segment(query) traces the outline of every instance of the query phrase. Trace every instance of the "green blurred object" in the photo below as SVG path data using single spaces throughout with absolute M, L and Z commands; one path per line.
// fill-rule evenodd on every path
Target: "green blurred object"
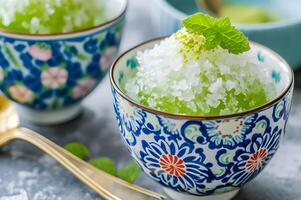
M 90 164 L 99 169 L 105 172 L 114 176 L 116 176 L 116 169 L 114 161 L 111 159 L 106 157 L 102 157 L 97 159 L 91 160 L 89 162 Z
M 230 4 L 226 4 L 221 10 L 219 14 L 221 18 L 222 17 L 229 17 L 232 22 L 241 23 L 253 24 L 254 23 L 264 23 L 271 22 L 279 20 L 279 18 L 278 18 L 271 13 L 263 9 L 253 6 L 249 6 Z
M 75 143 L 70 143 L 66 145 L 65 146 L 64 148 L 69 152 L 81 159 L 84 159 L 91 158 L 91 155 L 87 147 L 84 145 L 80 143 L 74 142 Z

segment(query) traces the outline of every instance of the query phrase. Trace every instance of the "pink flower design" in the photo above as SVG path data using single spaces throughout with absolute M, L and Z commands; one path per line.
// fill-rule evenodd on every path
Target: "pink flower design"
M 103 53 L 101 56 L 100 62 L 99 64 L 102 71 L 106 71 L 110 66 L 113 62 L 118 50 L 116 47 L 112 46 L 113 47 L 108 47 Z
M 44 61 L 48 61 L 52 56 L 52 53 L 51 48 L 48 44 L 44 43 L 36 43 L 29 48 L 28 53 L 34 58 L 38 60 Z
M 64 68 L 58 67 L 50 67 L 52 68 L 48 68 L 42 72 L 41 77 L 41 81 L 44 86 L 49 88 L 56 89 L 64 85 L 66 82 L 68 78 L 68 73 Z
M 33 91 L 32 91 L 25 86 L 23 85 L 18 85 L 16 84 L 11 86 L 10 85 L 9 89 L 8 89 L 11 96 L 11 97 L 19 102 L 24 103 L 28 103 L 32 102 L 34 98 L 34 94 Z
M 86 78 L 88 79 L 83 79 L 78 81 L 75 87 L 73 88 L 72 93 L 72 97 L 76 99 L 80 98 L 88 94 L 96 85 L 96 80 L 92 78 Z
M 0 81 L 3 81 L 4 77 L 4 72 L 2 68 L 0 68 Z

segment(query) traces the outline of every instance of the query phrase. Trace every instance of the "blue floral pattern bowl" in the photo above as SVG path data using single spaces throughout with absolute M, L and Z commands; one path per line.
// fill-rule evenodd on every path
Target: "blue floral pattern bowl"
M 235 195 L 240 187 L 254 178 L 261 172 L 275 154 L 285 133 L 285 128 L 289 113 L 293 90 L 293 73 L 287 63 L 275 53 L 260 45 L 252 43 L 252 48 L 257 55 L 258 59 L 263 65 L 268 66 L 268 72 L 276 87 L 277 93 L 277 98 L 258 108 L 248 111 L 231 115 L 212 117 L 204 117 L 180 115 L 162 112 L 142 105 L 129 98 L 124 92 L 124 82 L 133 76 L 138 66 L 135 56 L 138 51 L 150 48 L 160 40 L 154 40 L 138 46 L 125 53 L 114 63 L 110 74 L 115 112 L 121 135 L 131 154 L 136 160 L 147 175 L 164 186 L 168 195 L 176 199 L 230 199 Z
M 127 0 L 114 0 L 115 8 L 112 12 L 112 18 L 103 24 L 86 30 L 70 33 L 46 35 L 38 35 L 22 34 L 0 31 L 0 88 L 5 95 L 20 105 L 21 113 L 28 119 L 33 121 L 50 123 L 61 122 L 73 117 L 80 109 L 79 105 L 80 101 L 90 93 L 105 76 L 117 53 L 120 44 L 121 34 L 125 19 L 125 12 L 127 5 Z

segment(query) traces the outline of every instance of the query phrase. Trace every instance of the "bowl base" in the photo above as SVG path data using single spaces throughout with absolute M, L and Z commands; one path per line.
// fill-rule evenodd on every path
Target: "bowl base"
M 229 200 L 233 199 L 236 196 L 240 189 L 232 191 L 220 194 L 215 195 L 203 196 L 198 196 L 187 194 L 182 193 L 172 190 L 173 189 L 164 188 L 164 190 L 168 196 L 175 200 Z
M 33 123 L 49 125 L 51 125 L 63 123 L 69 121 L 79 115 L 82 109 L 81 105 L 77 104 L 72 106 L 65 108 L 57 110 L 42 110 L 40 111 L 36 110 L 26 107 L 20 105 L 16 105 L 16 107 L 22 119 L 29 121 Z

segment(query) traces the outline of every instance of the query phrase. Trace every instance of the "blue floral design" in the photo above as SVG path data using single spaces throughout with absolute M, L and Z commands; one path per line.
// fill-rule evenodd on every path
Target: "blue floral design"
M 250 133 L 255 125 L 255 121 L 258 115 L 253 115 L 244 118 L 240 118 L 227 120 L 191 121 L 186 122 L 182 127 L 181 132 L 185 139 L 189 141 L 201 143 L 203 144 L 208 142 L 209 148 L 213 149 L 217 149 L 222 147 L 230 149 L 233 149 L 238 146 L 242 146 L 246 135 Z
M 286 106 L 286 100 L 284 99 L 280 101 L 280 102 L 273 106 L 273 112 L 272 116 L 274 121 L 276 122 L 282 118 L 286 113 L 287 112 L 286 109 L 287 111 Z
M 124 104 L 119 106 L 119 110 L 121 119 L 125 126 L 129 131 L 137 136 L 140 135 L 140 131 L 142 127 L 145 122 L 146 113 L 142 110 L 136 107 L 133 107 L 129 105 L 129 103 L 123 100 L 124 101 L 120 101 L 119 104 Z
M 255 122 L 257 115 L 253 115 L 245 118 L 239 118 L 231 120 L 203 121 L 204 127 L 201 128 L 204 130 L 204 136 L 208 138 L 207 139 L 209 142 L 209 147 L 213 149 L 215 148 L 219 148 L 223 147 L 227 148 L 232 149 L 243 144 L 244 139 L 247 134 L 250 133 L 255 125 L 254 121 Z
M 143 132 L 150 133 L 152 133 L 156 131 L 152 129 L 155 128 L 150 124 L 146 124 L 144 127 L 145 121 L 146 113 L 140 109 L 131 107 L 127 102 L 118 99 L 116 90 L 112 89 L 113 97 L 113 102 L 114 110 L 116 114 L 116 117 L 120 131 L 121 134 L 125 140 L 125 142 L 129 145 L 135 145 L 136 143 L 136 137 L 140 135 L 143 127 Z
M 235 164 L 231 168 L 232 173 L 230 179 L 225 177 L 224 182 L 228 181 L 232 182 L 232 186 L 240 186 L 257 176 L 267 164 L 275 153 L 279 146 L 281 135 L 283 131 L 276 126 L 272 131 L 267 132 L 263 134 L 254 134 L 251 139 L 247 139 L 245 142 L 246 148 L 237 150 L 235 154 L 233 159 Z
M 140 152 L 140 156 L 143 162 L 143 164 L 150 172 L 151 177 L 162 184 L 166 186 L 172 187 L 178 191 L 185 191 L 194 194 L 198 194 L 197 188 L 202 188 L 205 186 L 201 185 L 213 176 L 210 170 L 211 164 L 205 164 L 205 155 L 201 152 L 195 154 L 192 147 L 188 145 L 184 144 L 179 145 L 173 141 L 168 141 L 160 138 L 157 142 L 147 142 L 143 140 L 141 144 L 143 149 Z
M 166 118 L 157 116 L 159 123 L 163 128 L 164 133 L 169 135 L 172 136 L 178 137 L 179 135 L 180 130 L 179 129 L 176 124 L 176 123 Z
M 125 132 L 124 127 L 123 127 L 121 118 L 119 110 L 119 102 L 116 90 L 112 87 L 111 89 L 113 96 L 113 107 L 114 109 L 117 122 L 120 133 L 123 139 L 125 139 Z M 131 144 L 132 143 L 130 142 L 125 140 L 125 141 L 127 144 Z M 134 142 L 131 142 L 134 144 L 136 143 L 136 139 Z

